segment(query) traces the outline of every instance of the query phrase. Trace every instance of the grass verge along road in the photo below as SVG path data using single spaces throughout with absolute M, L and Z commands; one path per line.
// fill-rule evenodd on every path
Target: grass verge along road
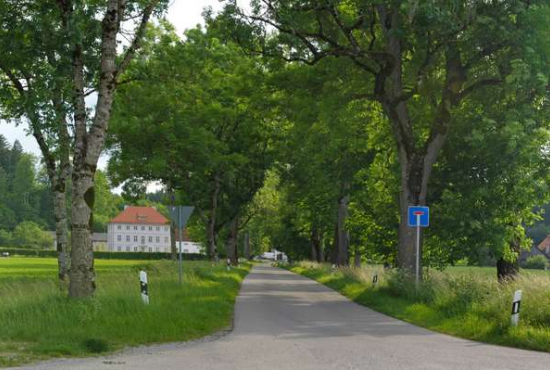
M 443 272 L 431 272 L 418 291 L 414 290 L 414 284 L 394 273 L 386 273 L 380 266 L 368 266 L 356 269 L 350 268 L 332 269 L 327 265 L 303 262 L 291 267 L 290 270 L 315 280 L 339 292 L 356 302 L 388 315 L 435 331 L 473 340 L 514 347 L 550 352 L 550 275 L 545 272 L 529 272 L 524 270 L 517 281 L 506 284 L 499 284 L 495 277 L 482 268 L 451 268 Z M 523 291 L 519 327 L 511 327 L 510 320 L 513 293 L 517 288 Z M 378 282 L 373 285 L 373 277 L 378 274 Z
M 55 357 L 83 356 L 108 352 L 134 345 L 196 339 L 227 327 L 231 323 L 235 299 L 249 267 L 235 268 L 228 272 L 223 264 L 213 265 L 209 262 L 184 262 L 184 285 L 178 285 L 177 264 L 169 261 L 96 260 L 97 290 L 93 298 L 82 300 L 69 300 L 65 292 L 60 290 L 56 277 L 57 261 L 52 258 L 11 258 L 0 259 L 0 366 L 10 366 Z M 148 272 L 150 304 L 145 305 L 141 302 L 138 275 L 140 268 Z

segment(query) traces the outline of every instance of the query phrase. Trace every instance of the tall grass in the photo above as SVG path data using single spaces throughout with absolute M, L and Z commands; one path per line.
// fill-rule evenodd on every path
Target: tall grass
M 452 269 L 442 272 L 431 272 L 417 290 L 411 280 L 394 271 L 385 271 L 379 266 L 368 266 L 360 268 L 346 268 L 332 269 L 330 266 L 305 262 L 294 266 L 292 270 L 317 280 L 339 291 L 353 300 L 379 311 L 409 322 L 438 331 L 470 339 L 498 344 L 550 352 L 550 275 L 543 273 L 532 273 L 524 270 L 517 280 L 504 284 L 498 283 L 495 276 L 487 274 L 486 270 L 471 268 L 467 270 L 461 269 Z M 519 327 L 511 327 L 510 322 L 513 292 L 520 288 L 523 293 Z M 373 274 L 378 274 L 378 283 L 373 285 L 372 278 Z
M 235 298 L 249 267 L 238 268 L 227 272 L 222 264 L 213 265 L 206 262 L 185 262 L 184 267 L 184 284 L 179 286 L 177 275 L 177 265 L 169 261 L 151 262 L 129 261 L 104 261 L 98 266 L 97 281 L 97 290 L 93 298 L 75 301 L 67 298 L 55 278 L 55 259 L 12 259 L 9 266 L 4 259 L 0 264 L 0 365 L 13 365 L 44 358 L 59 356 L 80 356 L 115 350 L 127 345 L 188 340 L 206 335 L 228 326 L 231 320 Z M 138 275 L 139 269 L 148 270 L 150 305 L 145 305 L 141 302 Z

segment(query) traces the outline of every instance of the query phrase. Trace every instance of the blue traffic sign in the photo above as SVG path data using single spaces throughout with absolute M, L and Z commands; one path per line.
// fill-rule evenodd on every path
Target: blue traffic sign
M 408 227 L 429 227 L 429 207 L 421 206 L 409 206 L 408 211 Z

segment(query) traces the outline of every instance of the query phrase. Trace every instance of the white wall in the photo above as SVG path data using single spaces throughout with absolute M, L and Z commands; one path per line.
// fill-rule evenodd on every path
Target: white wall
M 108 239 L 109 251 L 118 252 L 170 252 L 170 229 L 169 225 L 133 224 L 126 224 L 112 223 L 108 225 Z

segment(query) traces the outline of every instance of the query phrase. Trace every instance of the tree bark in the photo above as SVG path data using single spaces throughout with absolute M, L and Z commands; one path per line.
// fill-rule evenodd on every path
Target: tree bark
M 324 262 L 324 256 L 322 242 L 323 244 L 323 236 L 318 227 L 314 226 L 312 229 L 310 238 L 311 244 L 311 260 L 319 263 Z
M 67 216 L 66 197 L 65 188 L 57 190 L 56 189 L 59 185 L 52 183 L 54 190 L 53 189 L 54 203 L 54 213 L 56 228 L 56 247 L 58 254 L 58 277 L 61 283 L 65 283 L 68 279 L 70 267 L 70 258 L 68 244 L 68 229 Z
M 170 245 L 171 259 L 175 262 L 178 258 L 176 243 L 177 237 L 176 232 L 176 228 L 177 226 L 174 217 L 170 217 Z M 168 187 L 170 194 L 170 199 L 172 206 L 175 206 L 175 192 L 170 183 L 169 182 Z
M 69 296 L 73 298 L 82 298 L 91 296 L 95 290 L 95 276 L 93 251 L 91 237 L 91 231 L 93 224 L 93 207 L 95 198 L 93 177 L 95 171 L 75 168 L 73 175 L 72 203 L 71 204 L 71 268 L 70 273 Z
M 210 259 L 217 259 L 217 251 L 216 242 L 217 238 L 216 225 L 216 216 L 218 205 L 218 198 L 220 190 L 220 179 L 217 173 L 214 177 L 213 182 L 214 187 L 211 196 L 210 204 L 211 204 L 207 227 L 207 254 Z
M 513 280 L 517 278 L 519 273 L 519 262 L 517 257 L 512 261 L 508 261 L 502 257 L 497 260 L 497 278 L 500 283 L 505 283 Z M 516 256 L 519 256 L 521 249 L 520 243 L 518 238 L 514 237 L 510 244 L 511 251 L 515 253 Z
M 356 247 L 354 251 L 354 266 L 357 268 L 361 267 L 361 254 L 358 248 Z
M 348 214 L 349 195 L 346 194 L 338 199 L 338 208 L 337 231 L 337 235 L 338 241 L 337 245 L 336 254 L 335 264 L 339 266 L 344 266 L 349 265 L 349 234 L 345 227 L 345 224 Z
M 227 248 L 227 255 L 230 260 L 232 265 L 237 266 L 238 264 L 238 247 L 237 249 L 238 243 L 238 225 L 239 219 L 237 214 L 231 221 L 230 226 L 230 234 L 228 239 Z
M 246 231 L 244 237 L 244 257 L 248 260 L 250 260 L 250 235 L 249 231 Z

